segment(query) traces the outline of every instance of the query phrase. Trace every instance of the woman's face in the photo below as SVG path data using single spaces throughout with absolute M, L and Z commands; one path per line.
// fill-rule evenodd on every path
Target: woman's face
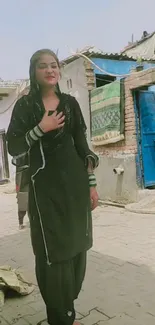
M 48 54 L 43 54 L 38 61 L 36 65 L 36 79 L 39 85 L 46 87 L 53 86 L 54 86 L 57 84 L 60 77 L 60 70 L 58 64 L 53 56 L 52 56 Z

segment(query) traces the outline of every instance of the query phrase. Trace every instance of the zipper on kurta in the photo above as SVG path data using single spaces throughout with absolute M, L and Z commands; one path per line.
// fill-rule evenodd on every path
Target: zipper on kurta
M 43 239 L 45 250 L 46 258 L 47 262 L 47 266 L 48 264 L 49 266 L 53 263 L 50 262 L 46 240 L 43 224 L 41 214 L 37 200 L 37 197 L 35 187 L 35 177 L 38 173 L 41 170 L 45 168 L 45 159 L 42 146 L 41 139 L 40 141 L 40 150 L 42 158 L 43 163 L 41 167 L 38 168 L 38 169 L 31 177 L 32 182 L 33 186 L 34 195 L 36 206 L 38 213 L 40 225 Z

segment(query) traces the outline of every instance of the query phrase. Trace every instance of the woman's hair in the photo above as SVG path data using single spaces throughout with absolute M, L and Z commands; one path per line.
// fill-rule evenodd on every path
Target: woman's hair
M 41 57 L 42 55 L 46 54 L 50 55 L 54 58 L 57 63 L 57 64 L 60 69 L 60 64 L 59 60 L 57 56 L 52 50 L 48 49 L 43 49 L 36 51 L 32 56 L 30 60 L 29 77 L 30 75 L 30 92 L 34 93 L 38 92 L 39 89 L 36 78 L 36 67 L 37 63 Z M 60 91 L 59 86 L 57 83 L 56 87 L 56 91 L 59 93 Z

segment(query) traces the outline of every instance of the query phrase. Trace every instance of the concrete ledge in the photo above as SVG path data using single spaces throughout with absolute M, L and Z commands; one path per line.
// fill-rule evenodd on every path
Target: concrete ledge
M 155 196 L 152 192 L 153 195 L 150 195 L 145 198 L 141 199 L 139 202 L 135 203 L 127 204 L 125 207 L 126 210 L 134 213 L 143 214 L 155 214 Z

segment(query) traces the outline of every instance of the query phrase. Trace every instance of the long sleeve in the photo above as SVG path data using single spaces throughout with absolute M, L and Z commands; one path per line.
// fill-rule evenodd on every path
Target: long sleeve
M 23 97 L 17 101 L 14 107 L 12 114 L 10 123 L 8 128 L 7 135 L 8 150 L 9 154 L 13 157 L 13 163 L 17 165 L 21 165 L 25 164 L 25 159 L 27 154 L 29 150 L 32 146 L 39 138 L 43 136 L 43 132 L 39 127 L 38 125 L 34 126 L 31 121 L 31 117 L 32 113 L 29 108 L 27 103 L 25 99 L 25 97 Z
M 88 145 L 86 137 L 86 126 L 80 107 L 76 99 L 74 98 L 72 98 L 73 102 L 72 104 L 74 112 L 73 117 L 74 121 L 73 126 L 74 124 L 73 130 L 73 134 L 74 142 L 77 152 L 81 158 L 82 158 L 85 163 L 87 169 L 90 161 L 94 170 L 98 166 L 99 162 L 99 160 L 98 156 L 91 151 Z
M 7 132 L 8 151 L 11 156 L 16 156 L 21 155 L 26 152 L 27 152 L 29 148 L 28 144 L 26 140 L 26 134 L 28 131 L 28 113 L 26 116 L 27 108 L 25 104 L 24 106 L 24 101 L 20 99 L 16 103 L 13 110 L 9 126 Z

